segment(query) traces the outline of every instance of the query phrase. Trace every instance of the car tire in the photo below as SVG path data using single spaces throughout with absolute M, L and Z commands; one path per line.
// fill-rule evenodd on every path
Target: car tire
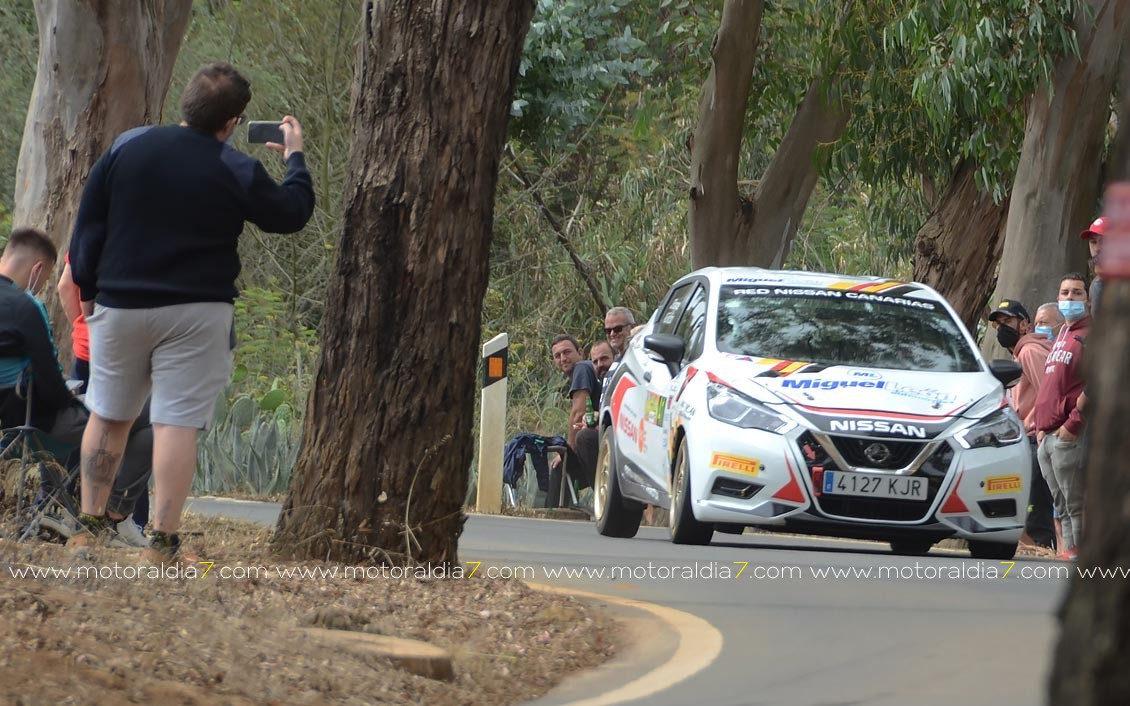
M 689 467 L 686 455 L 686 445 L 685 440 L 678 445 L 672 486 L 673 494 L 670 513 L 670 530 L 672 542 L 676 544 L 705 545 L 710 544 L 714 531 L 714 525 L 700 522 L 694 517 L 691 496 Z
M 632 538 L 637 534 L 643 515 L 643 507 L 623 497 L 619 488 L 618 471 L 615 461 L 611 428 L 606 428 L 601 434 L 594 486 L 593 505 L 593 512 L 598 533 L 603 536 L 623 538 Z
M 971 557 L 976 559 L 993 560 L 1010 560 L 1015 556 L 1018 546 L 1018 542 L 1006 543 L 973 540 L 969 540 L 968 545 Z
M 915 556 L 922 556 L 928 554 L 934 543 L 928 540 L 924 540 L 904 539 L 905 540 L 894 540 L 889 542 L 892 553 L 900 555 Z

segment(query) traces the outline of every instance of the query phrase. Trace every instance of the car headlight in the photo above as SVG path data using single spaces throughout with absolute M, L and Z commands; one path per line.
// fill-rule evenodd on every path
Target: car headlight
M 1009 406 L 990 415 L 980 422 L 967 429 L 956 434 L 954 438 L 966 449 L 990 447 L 1001 447 L 1015 444 L 1026 438 L 1023 425 L 1015 413 Z
M 707 384 L 707 406 L 710 416 L 717 420 L 746 429 L 758 429 L 774 433 L 784 433 L 795 427 L 795 423 L 776 414 L 760 403 L 722 384 L 712 382 Z

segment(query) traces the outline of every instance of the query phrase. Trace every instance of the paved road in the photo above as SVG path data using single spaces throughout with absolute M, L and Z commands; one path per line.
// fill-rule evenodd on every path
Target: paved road
M 1014 566 L 972 560 L 960 554 L 937 551 L 923 558 L 896 557 L 879 544 L 766 534 L 716 535 L 711 547 L 672 546 L 663 529 L 644 528 L 634 540 L 603 539 L 586 523 L 475 516 L 469 519 L 460 550 L 463 561 L 482 561 L 484 566 L 532 567 L 535 581 L 660 604 L 698 615 L 719 629 L 725 638 L 721 655 L 703 672 L 645 701 L 650 706 L 672 704 L 824 706 L 872 705 L 911 706 L 949 705 L 1034 706 L 1041 704 L 1056 630 L 1054 614 L 1068 582 L 1061 578 L 1024 578 L 1030 572 L 1057 570 L 1066 565 L 1050 562 L 1019 562 Z M 189 510 L 272 522 L 277 506 L 194 500 Z M 819 577 L 812 573 L 830 569 L 872 571 L 871 578 Z M 741 578 L 701 578 L 705 569 L 738 571 L 735 562 L 747 562 Z M 700 578 L 663 578 L 664 569 L 695 570 Z M 544 571 L 562 568 L 594 574 L 552 577 Z M 625 567 L 636 575 L 612 580 L 612 567 Z M 878 577 L 881 566 L 908 578 Z M 1006 578 L 985 578 L 992 570 L 1001 576 L 1009 568 Z M 778 571 L 783 578 L 761 578 Z

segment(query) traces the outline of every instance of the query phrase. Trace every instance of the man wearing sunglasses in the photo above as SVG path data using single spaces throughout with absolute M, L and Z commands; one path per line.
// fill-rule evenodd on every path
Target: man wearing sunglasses
M 608 342 L 613 347 L 615 361 L 618 362 L 624 354 L 635 323 L 633 312 L 625 307 L 617 306 L 612 308 L 606 313 L 604 329 Z

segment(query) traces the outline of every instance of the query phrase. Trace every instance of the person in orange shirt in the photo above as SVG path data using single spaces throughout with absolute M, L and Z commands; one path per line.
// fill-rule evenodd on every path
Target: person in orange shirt
M 75 390 L 76 395 L 85 393 L 90 374 L 90 360 L 89 331 L 81 305 L 79 288 L 73 281 L 68 253 L 65 257 L 65 265 L 58 282 L 57 290 L 64 313 L 72 323 L 72 349 L 74 360 L 70 376 L 72 380 L 81 382 L 81 386 Z M 119 534 L 127 538 L 132 545 L 143 546 L 148 544 L 141 530 L 149 523 L 150 505 L 148 492 L 142 492 L 137 498 L 132 514 L 132 523 L 117 521 L 116 528 Z
M 1023 375 L 1011 392 L 1011 404 L 1024 423 L 1032 454 L 1034 471 L 1040 468 L 1038 464 L 1034 415 L 1034 406 L 1044 375 L 1047 359 L 1052 347 L 1052 340 L 1063 320 L 1054 304 L 1040 306 L 1034 324 L 1025 307 L 1018 300 L 1005 298 L 988 316 L 999 343 L 1008 350 L 1022 367 Z M 1060 538 L 1053 519 L 1053 500 L 1048 486 L 1041 473 L 1032 472 L 1028 513 L 1022 544 L 1050 547 Z

